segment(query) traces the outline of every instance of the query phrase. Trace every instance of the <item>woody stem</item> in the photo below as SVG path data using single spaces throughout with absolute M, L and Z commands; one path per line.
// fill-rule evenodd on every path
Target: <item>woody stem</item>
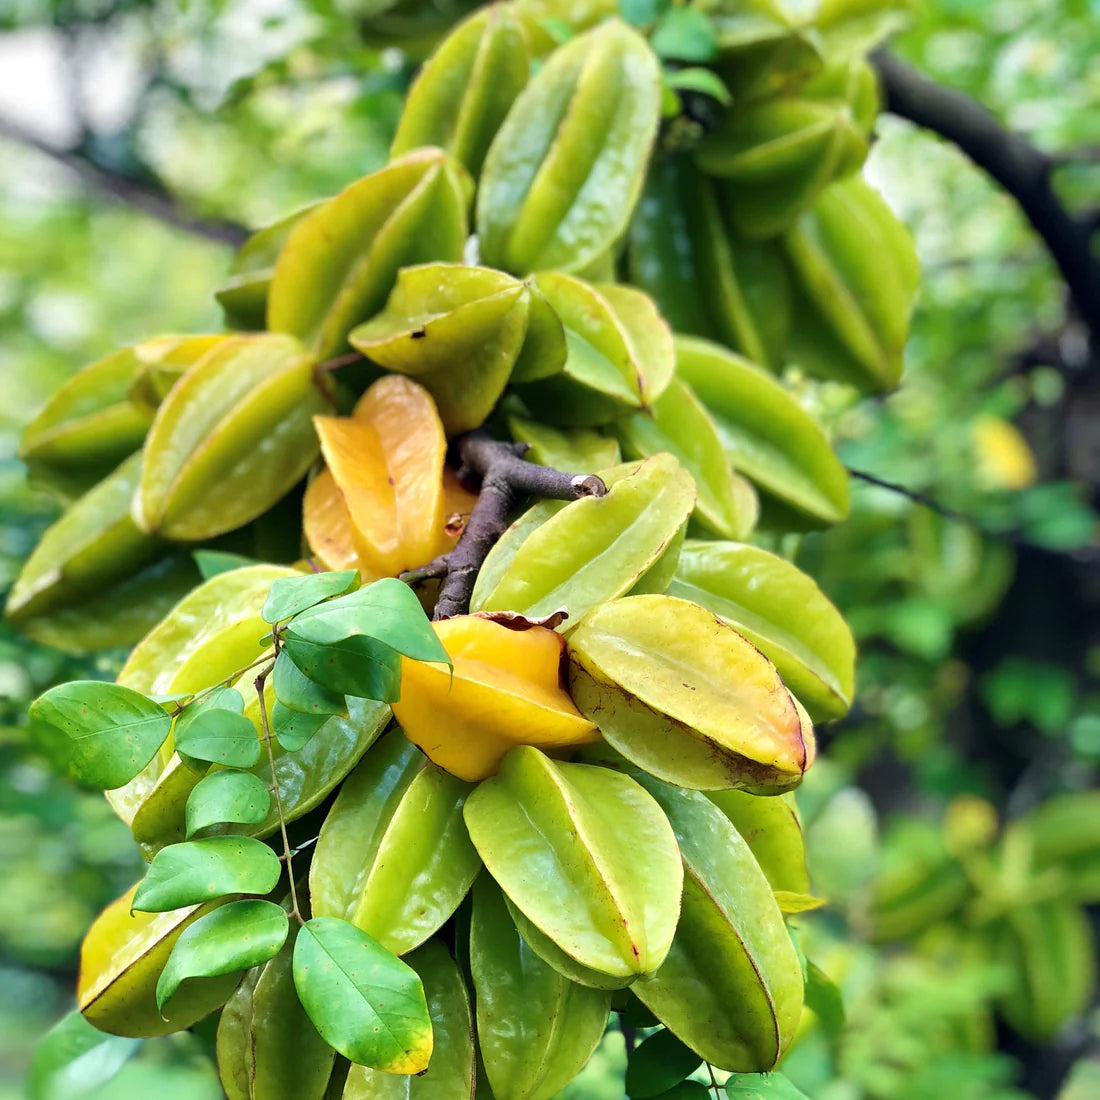
M 403 579 L 410 583 L 433 577 L 444 578 L 433 616 L 437 620 L 467 613 L 477 574 L 493 546 L 507 528 L 510 513 L 527 496 L 569 501 L 588 496 L 602 497 L 608 491 L 602 480 L 594 475 L 575 475 L 525 461 L 521 456 L 527 449 L 527 444 L 498 442 L 481 428 L 458 437 L 454 444 L 460 463 L 459 475 L 465 480 L 480 480 L 479 496 L 456 546 L 449 553 L 419 569 L 404 574 Z

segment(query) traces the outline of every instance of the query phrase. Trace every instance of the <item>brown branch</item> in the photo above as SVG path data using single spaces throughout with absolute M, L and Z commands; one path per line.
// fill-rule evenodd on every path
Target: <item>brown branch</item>
M 102 164 L 83 148 L 65 149 L 52 145 L 9 120 L 0 119 L 0 137 L 13 141 L 32 149 L 73 171 L 87 187 L 108 195 L 161 221 L 202 237 L 235 246 L 242 244 L 250 234 L 246 228 L 236 223 L 203 219 L 188 214 L 179 201 L 162 186 L 127 175 Z
M 459 477 L 465 480 L 480 480 L 479 496 L 456 546 L 448 553 L 421 568 L 404 573 L 401 578 L 409 583 L 432 578 L 442 578 L 443 582 L 433 616 L 437 621 L 466 613 L 478 573 L 490 550 L 507 528 L 511 511 L 526 496 L 570 501 L 589 496 L 601 497 L 608 491 L 602 480 L 594 475 L 574 475 L 528 462 L 521 458 L 528 445 L 495 441 L 487 432 L 479 429 L 459 437 L 454 443 L 460 462 Z
M 1092 252 L 1090 238 L 1094 227 L 1088 218 L 1072 214 L 1061 202 L 1052 185 L 1052 170 L 1058 159 L 1045 154 L 1021 135 L 1007 130 L 990 111 L 966 94 L 935 82 L 886 50 L 878 50 L 873 58 L 882 86 L 887 110 L 949 140 L 1012 196 L 1049 251 L 1067 285 L 1077 312 L 1091 331 L 1093 348 L 1100 347 L 1100 263 Z

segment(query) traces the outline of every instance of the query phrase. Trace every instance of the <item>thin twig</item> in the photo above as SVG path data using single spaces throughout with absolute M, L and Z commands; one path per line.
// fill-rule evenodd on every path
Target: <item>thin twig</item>
M 268 717 L 265 696 L 266 679 L 274 667 L 273 662 L 256 677 L 255 684 L 258 697 L 262 731 L 272 775 L 272 788 L 275 798 L 277 814 L 283 846 L 283 859 L 286 865 L 292 909 L 291 915 L 300 925 L 304 923 L 299 907 L 292 866 L 293 853 L 290 846 L 276 769 L 271 732 Z
M 717 1093 L 721 1091 L 721 1087 L 717 1082 L 712 1064 L 708 1060 L 705 1064 L 711 1083 L 710 1087 Z
M 862 471 L 847 467 L 850 475 L 869 484 L 903 497 L 949 520 L 969 526 L 984 537 L 1006 543 L 1016 548 L 1028 550 L 1055 558 L 1063 558 L 1079 564 L 1095 564 L 1100 558 L 1100 546 L 1087 546 L 1066 550 L 1055 549 L 1030 540 L 1018 531 L 1004 531 L 989 529 L 974 518 L 942 504 L 926 494 Z
M 366 358 L 362 353 L 356 351 L 322 362 L 315 367 L 315 373 L 326 373 L 336 371 L 342 368 L 365 360 Z
M 898 483 L 892 482 L 867 472 L 847 467 L 848 472 L 852 477 L 906 498 L 948 519 L 975 527 L 979 526 L 975 520 L 964 514 L 944 505 L 922 492 L 910 489 Z M 987 532 L 995 537 L 1006 537 L 997 533 Z

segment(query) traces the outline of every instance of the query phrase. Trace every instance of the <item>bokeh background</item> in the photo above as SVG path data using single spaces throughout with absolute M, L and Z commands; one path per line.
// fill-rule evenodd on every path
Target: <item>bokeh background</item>
M 850 717 L 821 734 L 825 753 L 801 797 L 817 890 L 834 904 L 805 925 L 817 959 L 845 992 L 846 1021 L 818 1019 L 787 1063 L 790 1075 L 816 1100 L 987 1100 L 1060 1095 L 1066 1100 L 1100 1096 L 1100 1016 L 1094 1007 L 1039 1041 L 1004 1025 L 991 1011 L 1011 979 L 1001 966 L 960 953 L 958 929 L 974 922 L 972 905 L 886 947 L 869 942 L 867 916 L 880 878 L 921 845 L 961 853 L 971 879 L 997 863 L 997 823 L 1022 817 L 1052 795 L 1094 788 L 1100 759 L 1100 378 L 1096 334 L 1077 318 L 1056 265 L 1014 200 L 945 140 L 884 114 L 868 172 L 914 233 L 925 272 L 901 391 L 885 399 L 819 408 L 850 466 L 891 484 L 855 480 L 852 520 L 793 548 L 853 623 L 861 648 L 859 700 Z M 395 52 L 368 49 L 337 0 L 2 0 L 0 25 L 0 592 L 9 584 L 58 505 L 29 487 L 15 452 L 21 427 L 62 380 L 84 363 L 152 334 L 211 330 L 221 323 L 213 297 L 243 226 L 259 226 L 382 165 L 412 64 Z M 21 1097 L 35 1039 L 70 1007 L 79 941 L 93 914 L 139 876 L 136 850 L 100 795 L 77 791 L 28 752 L 22 726 L 27 703 L 56 680 L 112 674 L 121 654 L 75 659 L 0 628 L 0 1098 Z M 890 43 L 893 54 L 988 106 L 1002 125 L 1055 157 L 1055 193 L 1075 217 L 1100 205 L 1100 5 L 1094 0 L 926 0 L 914 25 Z M 100 1096 L 195 1100 L 221 1096 L 198 1036 L 148 1043 Z M 610 1040 L 570 1096 L 592 1100 L 620 1097 L 621 1043 Z

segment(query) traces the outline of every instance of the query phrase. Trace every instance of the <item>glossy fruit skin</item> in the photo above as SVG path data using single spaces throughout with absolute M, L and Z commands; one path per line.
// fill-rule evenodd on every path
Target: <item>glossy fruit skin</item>
M 431 393 L 449 437 L 480 427 L 495 406 L 509 380 L 528 333 L 532 294 L 527 284 L 492 269 L 454 264 L 430 264 L 402 269 L 384 311 L 349 334 L 351 344 L 381 366 L 413 377 Z
M 549 1100 L 576 1075 L 598 1045 L 607 1022 L 612 993 L 576 985 L 541 960 L 520 936 L 510 918 L 503 897 L 491 879 L 484 875 L 475 885 L 470 932 L 470 965 L 476 996 L 476 1019 L 479 1048 L 492 1095 L 499 1100 Z
M 482 866 L 462 820 L 462 806 L 471 787 L 428 762 L 397 729 L 370 750 L 346 780 L 325 821 L 310 868 L 310 893 L 314 915 L 345 918 L 400 956 L 420 945 L 438 930 L 458 906 Z
M 287 945 L 269 962 L 250 971 L 222 1010 L 217 1033 L 217 1057 L 219 1076 L 229 1100 L 322 1100 L 333 1067 L 334 1053 L 317 1032 L 299 1001 L 293 985 L 292 960 L 295 931 L 293 927 Z
M 73 652 L 137 642 L 195 582 L 198 573 L 183 553 L 138 529 L 132 518 L 131 503 L 142 476 L 142 457 L 139 452 L 124 460 L 120 466 L 81 497 L 45 532 L 11 588 L 4 615 L 30 636 Z
M 656 971 L 667 953 L 676 926 L 682 872 L 673 833 L 656 803 L 633 779 L 604 768 L 553 761 L 531 746 L 521 746 L 507 755 L 498 775 L 482 783 L 468 799 L 463 812 L 472 839 L 484 863 L 516 908 L 562 951 L 584 967 L 620 980 Z M 640 850 L 647 854 L 643 865 L 635 858 Z
M 724 184 L 702 175 L 685 155 L 655 156 L 629 231 L 625 266 L 632 282 L 651 295 L 677 333 L 718 340 L 752 360 L 776 371 L 783 365 L 791 322 L 789 277 L 777 242 L 749 240 L 735 233 L 730 226 L 730 197 Z
M 377 380 L 358 401 L 350 417 L 316 417 L 313 425 L 335 486 L 343 500 L 355 562 L 369 579 L 391 576 L 426 563 L 437 554 L 444 523 L 444 495 L 443 474 L 446 446 L 443 428 L 429 393 L 411 379 L 390 375 Z M 329 524 L 342 518 L 339 510 L 330 505 Z
M 155 985 L 177 939 L 188 925 L 217 906 L 217 902 L 159 914 L 129 912 L 136 886 L 110 905 L 95 919 L 82 944 L 77 994 L 78 1008 L 95 1027 L 112 1034 L 141 1038 L 168 1034 L 189 1027 L 222 1005 L 240 980 L 240 974 L 190 980 L 166 1005 L 166 1020 L 156 1008 Z
M 680 336 L 676 343 L 678 376 L 686 382 L 709 411 L 734 469 L 752 481 L 762 493 L 763 523 L 773 518 L 779 529 L 811 529 L 838 523 L 849 514 L 848 476 L 819 425 L 775 379 L 755 364 L 710 342 Z
M 803 995 L 801 966 L 769 884 L 744 840 L 723 813 L 704 795 L 671 787 L 639 772 L 638 779 L 660 803 L 675 830 L 685 867 L 683 906 L 677 934 L 666 962 L 649 981 L 635 983 L 634 992 L 681 1040 L 717 1067 L 744 1072 L 761 1072 L 773 1068 L 792 1041 L 801 1015 Z
M 540 420 L 564 428 L 597 427 L 648 405 L 664 391 L 674 372 L 674 357 L 671 331 L 648 296 L 630 287 L 590 282 L 558 271 L 538 274 L 533 281 L 532 308 L 542 297 L 556 321 L 552 324 L 543 319 L 541 329 L 531 328 L 513 376 L 513 389 L 527 406 L 538 408 Z
M 159 408 L 145 445 L 140 488 L 134 503 L 134 520 L 144 532 L 181 541 L 201 541 L 240 527 L 267 511 L 303 478 L 318 452 L 311 416 L 331 410 L 329 395 L 313 374 L 314 361 L 296 339 L 274 334 L 249 334 L 225 340 L 187 371 Z
M 642 37 L 622 23 L 613 19 L 557 49 L 513 105 L 490 148 L 481 177 L 477 207 L 477 225 L 484 262 L 520 275 L 539 270 L 581 271 L 614 242 L 625 227 L 639 191 L 658 122 L 660 77 L 656 58 Z M 598 190 L 600 202 L 585 199 Z
M 268 297 L 267 323 L 270 330 L 295 335 L 321 360 L 344 352 L 349 330 L 381 309 L 400 267 L 422 262 L 460 260 L 467 232 L 466 213 L 472 183 L 460 165 L 439 149 L 419 149 L 347 187 L 342 193 L 314 208 L 293 227 L 278 255 Z
M 253 233 L 237 253 L 231 266 L 225 284 L 214 294 L 224 311 L 227 325 L 235 329 L 257 331 L 265 328 L 270 285 L 279 253 L 295 226 L 319 204 L 312 204 Z
M 496 4 L 480 10 L 454 28 L 429 59 L 410 89 L 391 149 L 394 158 L 422 146 L 443 147 L 477 177 L 496 131 L 527 82 L 530 65 L 530 51 L 525 28 L 510 5 Z
M 813 757 L 806 722 L 769 661 L 730 627 L 696 604 L 664 595 L 637 595 L 606 603 L 589 614 L 569 638 L 570 690 L 581 711 L 598 720 L 604 739 L 636 765 L 669 782 L 694 789 L 761 788 L 780 791 L 797 785 Z
M 793 795 L 766 797 L 735 790 L 708 792 L 707 796 L 727 818 L 748 846 L 773 890 L 802 895 L 810 894 L 810 877 L 807 865 L 803 833 Z
M 623 418 L 613 426 L 627 458 L 641 458 L 664 452 L 674 454 L 695 481 L 697 496 L 694 516 L 706 529 L 729 538 L 746 537 L 755 524 L 758 514 L 757 498 L 752 486 L 733 471 L 714 422 L 689 387 L 675 377 L 646 412 Z
M 800 212 L 808 207 L 831 180 L 860 168 L 867 151 L 867 142 L 854 124 L 847 102 L 841 98 L 805 97 L 785 95 L 732 106 L 718 126 L 701 141 L 695 160 L 704 172 L 726 180 L 731 218 L 734 231 L 750 239 L 769 239 L 786 230 Z
M 690 476 L 669 453 L 654 457 L 601 472 L 610 491 L 602 498 L 588 498 L 569 503 L 544 501 L 533 506 L 508 529 L 490 553 L 479 574 L 470 606 L 476 611 L 518 611 L 530 617 L 546 616 L 564 607 L 570 615 L 560 629 L 567 634 L 596 606 L 632 590 L 675 544 L 690 515 L 695 501 L 695 487 Z
M 681 551 L 668 594 L 703 605 L 738 631 L 772 661 L 788 689 L 801 701 L 815 721 L 828 721 L 846 714 L 854 694 L 855 641 L 842 616 L 811 578 L 785 559 L 749 544 L 688 540 Z
M 408 738 L 442 769 L 471 783 L 495 774 L 504 756 L 517 744 L 537 745 L 548 751 L 567 751 L 570 747 L 599 739 L 595 726 L 579 713 L 559 682 L 564 643 L 559 635 L 543 626 L 517 631 L 473 614 L 432 624 L 455 667 L 402 660 L 402 698 L 393 705 L 394 714 Z
M 156 337 L 120 351 L 81 369 L 56 391 L 22 433 L 18 457 L 27 464 L 29 479 L 68 497 L 80 494 L 110 473 L 142 444 L 162 395 L 159 391 L 162 376 L 170 381 L 226 337 L 221 335 Z
M 782 242 L 794 277 L 804 322 L 792 331 L 791 358 L 814 375 L 847 382 L 868 393 L 886 392 L 900 382 L 902 356 L 919 277 L 919 265 L 911 235 L 876 192 L 859 177 L 832 184 L 786 234 Z

